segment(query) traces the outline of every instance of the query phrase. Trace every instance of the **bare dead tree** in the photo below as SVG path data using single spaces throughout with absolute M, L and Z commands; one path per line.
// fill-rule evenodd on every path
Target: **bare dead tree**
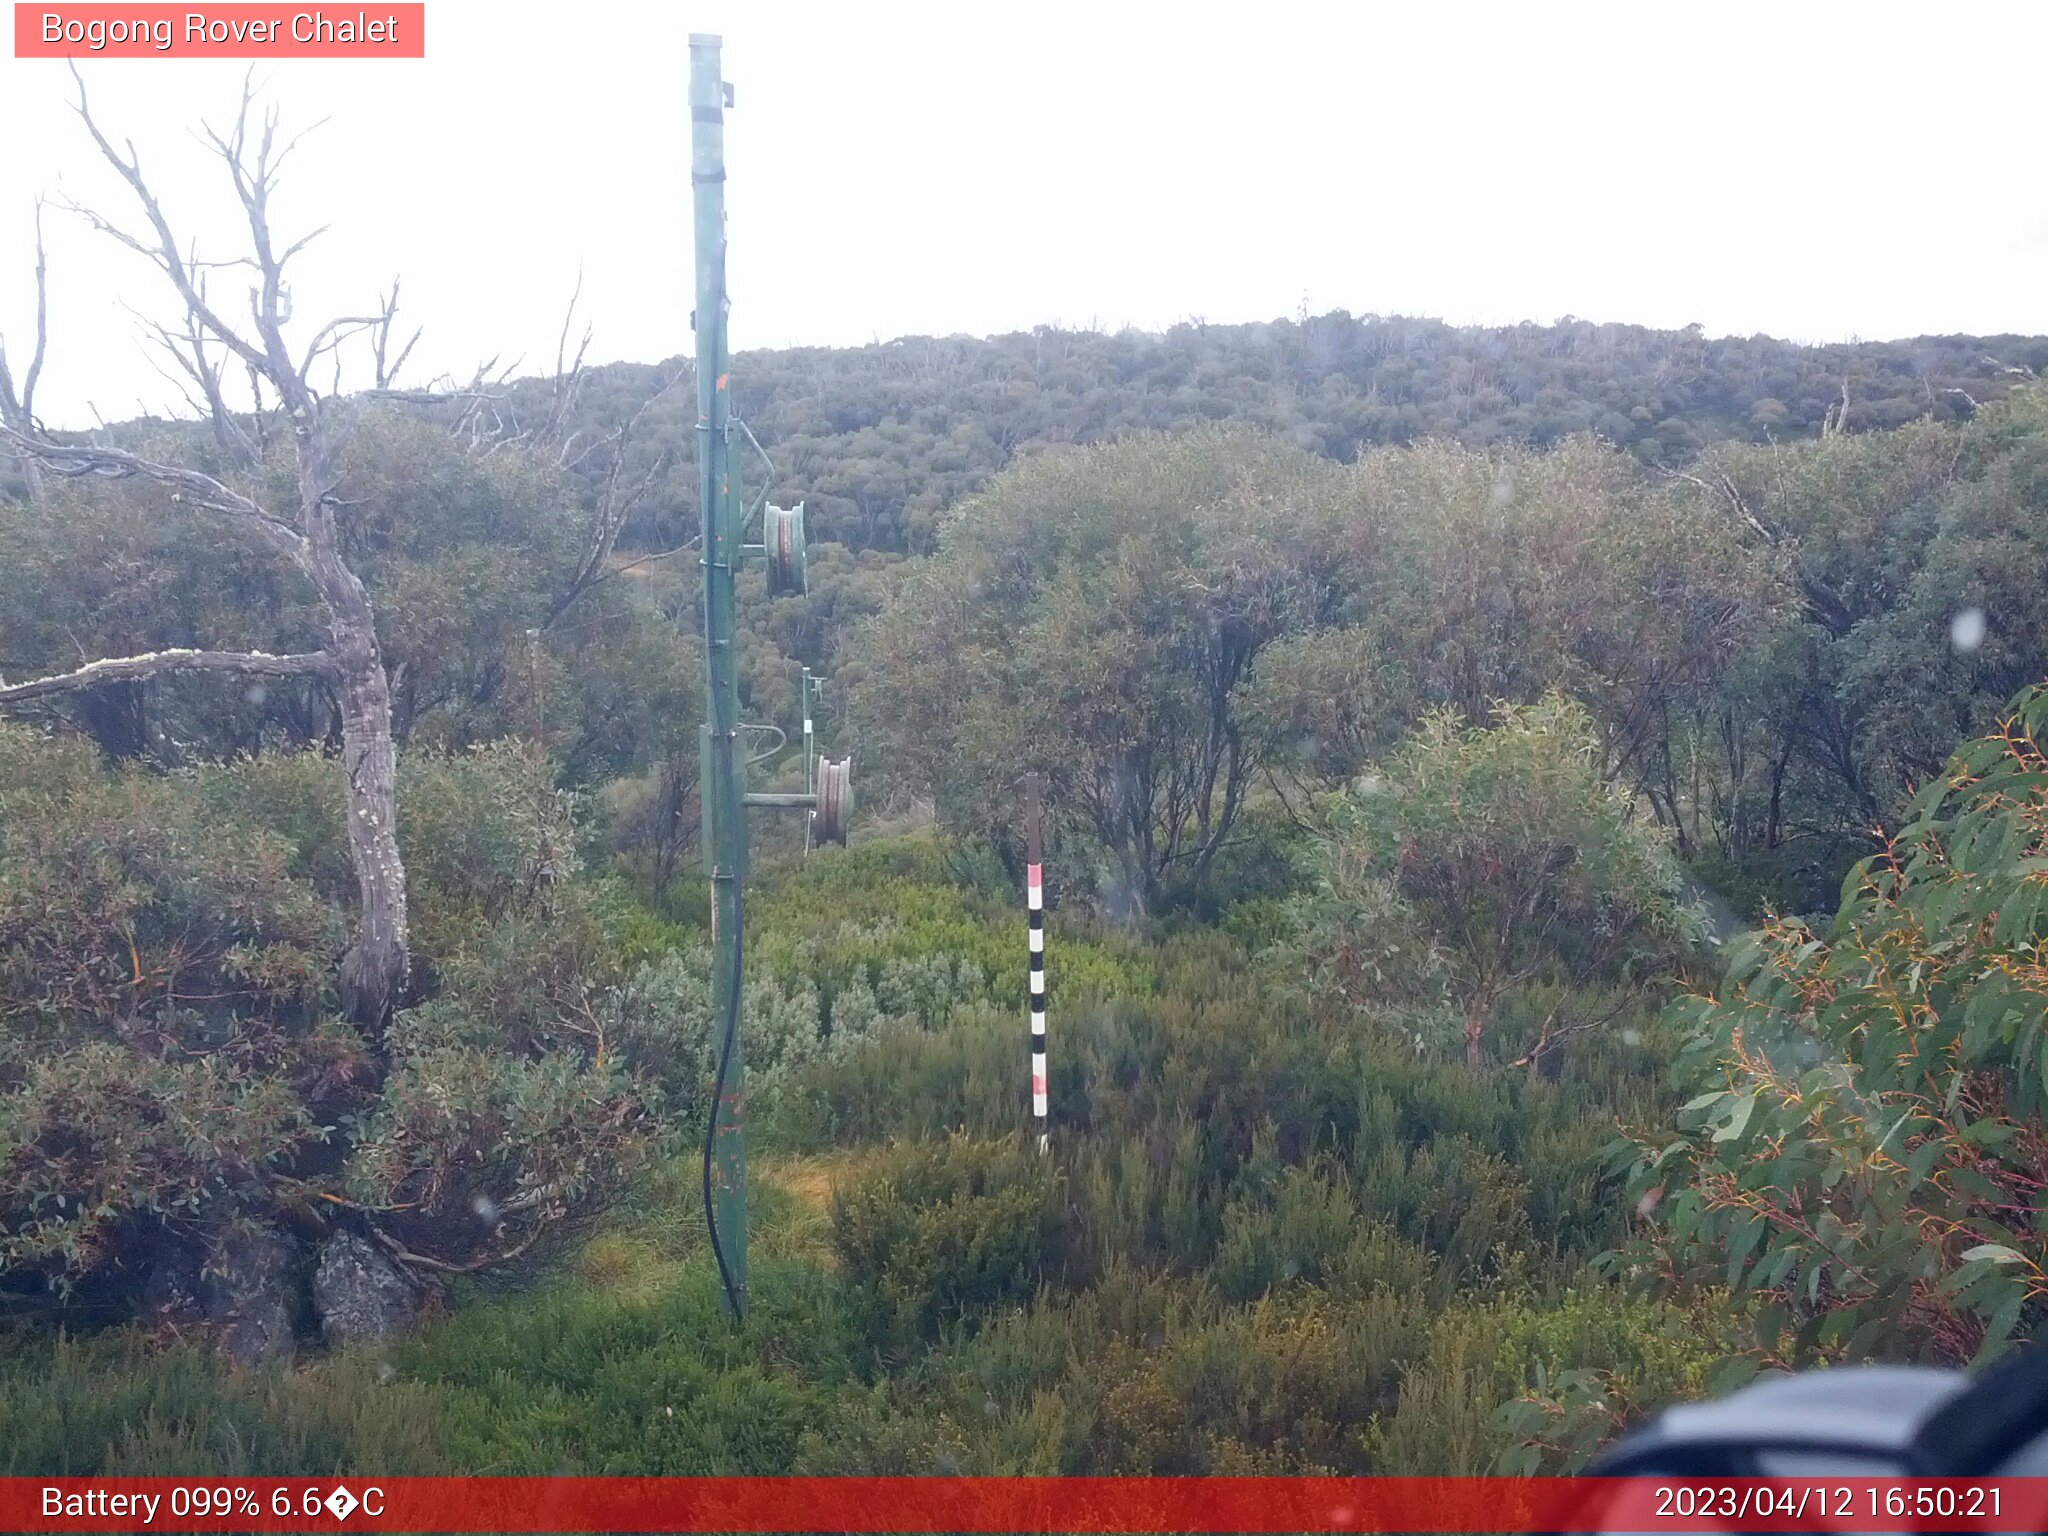
M 582 273 L 580 269 L 566 309 L 558 344 L 552 393 L 548 413 L 537 433 L 538 440 L 544 443 L 560 443 L 559 460 L 567 463 L 577 434 L 566 432 L 568 419 L 580 395 L 585 376 L 585 360 L 593 333 L 588 326 L 584 328 L 572 360 L 568 353 L 568 343 L 582 286 Z
M 320 231 L 279 248 L 271 226 L 270 198 L 296 139 L 279 144 L 277 113 L 267 109 L 255 128 L 251 87 L 245 83 L 235 125 L 225 137 L 207 130 L 244 213 L 250 253 L 227 262 L 203 262 L 183 248 L 143 173 L 132 140 L 118 149 L 100 129 L 76 72 L 78 114 L 102 155 L 132 191 L 148 230 L 139 235 L 87 208 L 76 209 L 92 226 L 148 259 L 170 284 L 186 314 L 183 330 L 158 327 L 157 337 L 189 380 L 236 472 L 247 475 L 262 459 L 261 425 L 270 413 L 290 432 L 296 470 L 296 505 L 276 509 L 204 472 L 142 457 L 103 442 L 59 443 L 13 409 L 0 427 L 0 445 L 57 477 L 142 478 L 169 489 L 173 506 L 221 514 L 295 567 L 313 585 L 325 613 L 325 644 L 304 656 L 183 650 L 96 661 L 67 673 L 0 687 L 0 708 L 117 678 L 136 679 L 189 671 L 318 676 L 331 688 L 340 710 L 349 850 L 359 892 L 359 910 L 341 970 L 345 1005 L 354 1019 L 376 1028 L 387 1018 L 406 984 L 410 957 L 406 878 L 397 841 L 396 770 L 390 687 L 364 585 L 342 556 L 336 521 L 342 422 L 312 381 L 313 369 L 352 336 L 365 336 L 377 358 L 381 385 L 388 385 L 387 351 L 397 289 L 376 313 L 331 319 L 296 352 L 286 339 L 292 311 L 286 266 Z M 230 320 L 208 292 L 207 274 L 226 267 L 252 276 L 247 319 Z M 238 362 L 251 382 L 254 432 L 228 411 L 222 369 Z
M 609 565 L 618 538 L 629 516 L 663 478 L 672 462 L 672 452 L 666 448 L 657 453 L 642 474 L 628 484 L 622 479 L 628 446 L 647 412 L 681 380 L 681 372 L 671 375 L 618 430 L 596 445 L 609 451 L 609 460 L 583 550 L 571 580 L 553 604 L 543 629 L 553 629 L 584 594 L 619 572 Z
M 377 344 L 378 382 L 368 396 L 424 404 L 460 401 L 464 407 L 450 427 L 449 435 L 472 457 L 485 457 L 506 449 L 529 449 L 554 454 L 558 468 L 576 469 L 601 443 L 590 443 L 578 454 L 574 452 L 582 434 L 567 429 L 586 377 L 586 357 L 593 333 L 586 325 L 572 356 L 568 347 L 583 280 L 580 272 L 566 309 L 558 343 L 548 408 L 538 424 L 522 423 L 509 383 L 523 358 L 501 365 L 497 357 L 481 365 L 466 386 L 451 380 L 424 391 L 393 388 L 384 374 L 382 341 Z M 395 284 L 390 306 L 395 306 Z
M 1825 413 L 1820 435 L 1823 440 L 1846 433 L 1847 421 L 1851 406 L 1849 382 L 1846 376 L 1842 379 L 1839 402 L 1829 407 Z
M 501 366 L 497 356 L 480 364 L 468 382 L 458 381 L 445 375 L 425 388 L 400 388 L 388 381 L 357 394 L 356 398 L 429 406 L 459 404 L 461 408 L 448 428 L 448 437 L 478 458 L 521 440 L 512 433 L 498 408 L 508 397 L 507 384 L 519 360 Z M 386 320 L 372 332 L 372 352 L 380 354 L 388 345 L 389 324 Z M 419 337 L 417 332 L 402 350 L 397 361 L 401 362 Z M 380 355 L 375 362 L 381 376 L 384 366 Z
M 36 293 L 34 347 L 18 389 L 9 363 L 4 336 L 0 338 L 0 425 L 25 435 L 35 431 L 34 398 L 47 350 L 47 262 L 42 230 L 42 201 L 38 199 L 35 212 L 36 250 L 35 279 Z M 22 467 L 31 500 L 41 493 L 41 471 L 33 460 L 24 460 Z
M 397 312 L 400 284 L 395 278 L 390 292 L 384 299 L 378 323 L 373 332 L 374 388 L 381 391 L 391 389 L 422 334 L 418 327 L 394 357 L 390 357 L 388 345 Z

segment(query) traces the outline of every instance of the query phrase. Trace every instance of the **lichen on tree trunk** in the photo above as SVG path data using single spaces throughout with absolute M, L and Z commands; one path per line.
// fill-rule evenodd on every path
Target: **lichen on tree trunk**
M 366 645 L 353 643 L 338 648 L 348 841 L 351 863 L 358 882 L 360 909 L 356 931 L 341 967 L 344 1007 L 358 1023 L 380 1027 L 400 999 L 408 974 L 408 909 L 405 876 L 397 839 L 396 766 L 388 681 L 372 636 Z

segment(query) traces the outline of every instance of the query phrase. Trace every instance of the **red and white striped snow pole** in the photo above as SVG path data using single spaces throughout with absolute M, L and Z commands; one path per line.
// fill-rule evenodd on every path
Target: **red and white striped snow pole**
M 1026 776 L 1026 832 L 1029 951 L 1030 1061 L 1032 1109 L 1039 1136 L 1040 1152 L 1047 1148 L 1049 1105 L 1046 1045 L 1046 990 L 1044 964 L 1044 918 L 1040 778 L 1035 771 Z

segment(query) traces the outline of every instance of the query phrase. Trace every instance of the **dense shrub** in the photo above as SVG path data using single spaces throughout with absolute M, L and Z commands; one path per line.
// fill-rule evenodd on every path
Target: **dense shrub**
M 1719 1280 L 1759 1300 L 1759 1348 L 1775 1352 L 1786 1329 L 1796 1332 L 1795 1351 L 1849 1358 L 1907 1352 L 1962 1360 L 1991 1355 L 2026 1330 L 2048 1296 L 2048 1258 L 2038 1213 L 2048 1158 L 2042 1127 L 2048 1095 L 2048 972 L 2041 961 L 2048 911 L 2048 687 L 2022 694 L 1999 731 L 1967 746 L 1917 798 L 1913 820 L 1845 882 L 1840 911 L 1824 933 L 1793 919 L 1772 921 L 1741 951 L 1719 993 L 1678 999 L 1671 1015 L 1693 1034 L 1680 1073 L 1697 1095 L 1680 1112 L 1677 1126 L 1620 1147 L 1646 1205 L 1662 1197 L 1659 1226 L 1633 1261 L 1680 1280 Z
M 1338 1004 L 1354 1006 L 1400 996 L 1448 999 L 1462 1015 L 1465 1060 L 1479 1067 L 1483 1042 L 1509 996 L 1538 980 L 1642 985 L 1679 942 L 1700 937 L 1703 923 L 1682 897 L 1679 871 L 1660 835 L 1637 820 L 1631 796 L 1602 776 L 1598 736 L 1586 711 L 1554 695 L 1531 707 L 1501 706 L 1491 726 L 1470 729 L 1454 715 L 1433 715 L 1381 766 L 1322 803 L 1323 828 L 1314 859 L 1317 887 L 1296 902 L 1312 987 Z M 1569 1018 L 1561 1006 L 1541 1020 L 1526 1061 L 1533 1063 L 1600 1019 Z
M 832 1206 L 832 1242 L 865 1337 L 885 1353 L 934 1336 L 942 1325 L 1027 1299 L 1061 1268 L 1063 1239 L 1059 1182 L 1051 1165 L 1019 1141 L 979 1142 L 957 1137 L 943 1143 L 911 1145 L 868 1166 L 859 1181 L 839 1191 Z
M 332 973 L 342 943 L 339 917 L 290 871 L 292 848 L 270 832 L 235 824 L 181 782 L 101 769 L 90 749 L 0 724 L 0 1270 L 38 1274 L 62 1288 L 133 1255 L 136 1245 L 169 1228 L 197 1230 L 274 1199 L 296 1156 L 322 1140 L 335 1114 L 353 1105 L 372 1066 L 372 1046 L 333 1013 Z
M 342 942 L 339 764 L 312 758 L 263 759 L 167 776 L 103 767 L 86 747 L 0 725 L 0 1272 L 66 1289 L 89 1277 L 138 1276 L 172 1239 L 212 1243 L 238 1222 L 286 1220 L 317 1232 L 338 1212 L 384 1234 L 426 1266 L 472 1266 L 528 1251 L 535 1235 L 614 1193 L 647 1137 L 653 1089 L 625 1042 L 608 1042 L 593 1000 L 620 968 L 603 931 L 604 894 L 579 875 L 571 807 L 551 786 L 548 765 L 517 748 L 406 762 L 402 841 L 413 872 L 421 988 L 436 991 L 372 1039 L 338 1019 L 332 981 Z
M 1625 1295 L 1613 1289 L 1587 1285 L 1541 1305 L 1520 1307 L 1501 1331 L 1495 1359 L 1494 1391 L 1517 1394 L 1504 1404 L 1496 1422 L 1507 1442 L 1497 1469 L 1510 1474 L 1580 1470 L 1599 1447 L 1648 1414 L 1666 1406 L 1736 1385 L 1753 1372 L 1755 1363 L 1742 1348 L 1745 1318 L 1723 1295 L 1710 1295 L 1691 1308 Z

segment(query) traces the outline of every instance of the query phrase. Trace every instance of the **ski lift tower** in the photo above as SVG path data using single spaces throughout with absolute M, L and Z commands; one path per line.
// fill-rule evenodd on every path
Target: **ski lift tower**
M 707 717 L 700 732 L 703 849 L 712 886 L 714 1040 L 717 1064 L 704 1150 L 704 1199 L 711 1241 L 729 1316 L 744 1321 L 747 1283 L 747 1235 L 743 1117 L 744 1075 L 740 1007 L 747 806 L 808 809 L 810 841 L 844 843 L 851 799 L 849 762 L 814 761 L 806 738 L 806 790 L 801 793 L 747 793 L 739 714 L 735 574 L 746 555 L 763 556 L 771 595 L 800 594 L 808 589 L 803 507 L 781 508 L 766 501 L 770 466 L 751 433 L 732 412 L 727 329 L 723 124 L 733 94 L 721 77 L 721 38 L 693 33 L 689 40 L 695 259 L 695 330 L 704 625 L 707 672 Z M 742 440 L 760 457 L 765 475 L 758 508 L 748 509 L 733 451 Z M 753 510 L 761 515 L 761 543 L 742 543 Z M 813 687 L 806 673 L 801 704 L 808 725 Z

